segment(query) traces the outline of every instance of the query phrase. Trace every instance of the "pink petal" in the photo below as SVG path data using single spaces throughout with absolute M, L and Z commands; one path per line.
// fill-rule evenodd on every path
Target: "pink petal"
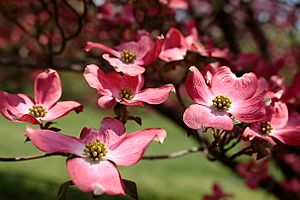
M 123 51 L 124 50 L 131 50 L 138 54 L 138 49 L 137 42 L 133 41 L 128 42 L 122 43 L 115 47 L 119 52 Z M 139 52 L 142 53 L 144 56 L 145 52 L 144 52 Z M 136 55 L 139 57 L 140 57 L 140 55 Z
M 162 48 L 163 48 L 163 50 L 174 48 L 181 48 L 185 49 L 187 48 L 187 44 L 184 37 L 183 36 L 179 30 L 175 28 L 171 28 L 168 32 Z
M 0 111 L 3 116 L 9 120 L 20 122 L 27 122 L 33 124 L 39 124 L 41 123 L 40 119 L 37 119 L 31 115 L 27 114 L 29 113 L 29 109 L 34 105 L 30 97 L 27 96 L 22 94 L 11 94 L 1 91 L 0 90 L 1 103 L 0 107 Z
M 56 119 L 57 119 L 66 115 L 70 112 L 74 110 L 74 111 L 78 113 L 78 112 L 82 112 L 83 108 L 83 105 L 79 104 L 78 102 L 70 101 L 64 101 L 62 102 L 57 102 L 53 107 L 49 109 L 45 117 L 42 118 L 42 120 L 46 121 L 50 121 Z
M 297 127 L 292 127 L 280 129 L 272 131 L 271 136 L 277 139 L 283 143 L 288 145 L 295 146 L 299 146 L 300 144 L 300 128 L 299 126 Z
M 233 122 L 226 112 L 219 112 L 201 105 L 195 104 L 188 106 L 183 115 L 183 120 L 185 124 L 189 127 L 193 129 L 199 129 L 203 127 L 210 127 L 225 130 L 232 130 L 233 128 Z
M 210 106 L 212 105 L 212 101 L 214 97 L 213 93 L 211 92 L 206 83 L 202 75 L 199 71 L 195 66 L 191 66 L 193 67 L 190 67 L 190 71 L 192 71 L 192 75 L 187 78 L 186 83 L 186 89 L 190 97 L 197 103 L 203 105 Z
M 83 192 L 92 192 L 96 195 L 100 195 L 104 193 L 111 195 L 125 195 L 125 191 L 121 179 L 121 177 L 115 165 L 108 161 L 101 161 L 97 163 L 90 162 L 82 158 L 75 158 L 67 161 L 67 169 L 70 176 L 75 185 Z
M 126 130 L 126 129 L 123 123 L 116 119 L 111 118 L 107 117 L 103 119 L 101 123 L 100 132 L 104 132 L 110 130 L 108 131 L 113 131 L 115 133 L 119 136 L 121 136 L 125 134 Z
M 124 73 L 125 74 L 131 76 L 136 76 L 141 74 L 145 72 L 145 68 L 140 66 L 138 63 L 128 64 L 123 63 L 120 59 L 111 57 L 110 58 L 109 54 L 103 54 L 102 57 L 109 62 L 111 66 L 115 69 L 115 71 Z
M 80 140 L 85 144 L 97 139 L 99 140 L 103 143 L 109 146 L 117 142 L 124 136 L 126 131 L 125 127 L 121 121 L 111 118 L 105 117 L 102 121 L 100 129 L 86 128 L 83 129 L 80 135 Z
M 161 51 L 162 46 L 163 42 L 163 40 L 159 38 L 158 37 L 155 43 L 153 49 L 152 47 L 143 58 L 142 61 L 143 59 L 143 65 L 148 65 L 154 62 L 158 57 Z
M 148 88 L 138 93 L 134 96 L 133 100 L 145 102 L 149 104 L 160 104 L 166 101 L 168 98 L 171 92 L 174 92 L 175 94 L 175 89 L 173 85 L 171 84 L 167 84 L 163 86 L 158 88 Z
M 109 108 L 113 107 L 116 102 L 114 97 L 108 96 L 103 96 L 99 98 L 98 101 L 98 105 L 102 108 Z
M 140 101 L 130 100 L 122 99 L 121 101 L 117 101 L 120 103 L 128 106 L 143 106 L 144 104 L 144 103 Z
M 46 71 L 41 73 L 35 78 L 34 87 L 34 91 L 35 101 L 37 104 L 41 104 L 45 106 L 46 108 L 50 108 L 54 103 L 58 101 L 61 96 L 62 92 L 61 85 L 61 81 L 58 74 L 55 70 L 49 69 Z
M 300 128 L 300 114 L 297 112 L 293 112 L 289 114 L 289 115 L 288 121 L 286 127 L 292 127 L 299 126 Z
M 270 123 L 271 123 L 272 127 L 276 129 L 284 128 L 286 125 L 288 121 L 288 109 L 285 103 L 281 102 L 275 102 L 272 111 L 273 111 Z
M 249 139 L 250 141 L 254 139 L 256 137 L 257 137 L 264 140 L 269 142 L 270 144 L 274 145 L 276 144 L 274 140 L 273 140 L 271 136 L 267 135 L 263 135 L 258 133 L 259 129 L 258 130 L 259 124 L 258 124 L 255 126 L 247 127 L 243 133 L 243 137 Z
M 160 52 L 159 57 L 162 60 L 166 62 L 168 62 L 182 60 L 184 59 L 187 51 L 187 49 L 173 48 L 172 49 L 168 49 Z
M 234 116 L 237 119 L 243 122 L 250 123 L 260 121 L 266 119 L 267 115 L 265 101 L 264 103 L 263 96 L 264 98 L 263 93 L 255 96 L 250 99 L 233 102 L 228 112 Z
M 111 48 L 99 43 L 87 42 L 87 44 L 85 48 L 85 51 L 89 51 L 93 48 L 99 48 L 117 57 L 120 57 L 120 53 L 116 51 Z
M 127 166 L 133 165 L 134 164 L 140 160 L 144 153 L 144 152 L 151 142 L 153 140 L 159 141 L 161 143 L 163 142 L 166 136 L 166 133 L 164 129 L 156 128 L 157 129 L 152 128 L 151 129 L 147 129 L 135 132 L 127 135 L 121 140 L 120 141 L 109 148 L 106 158 L 112 161 L 118 165 Z
M 247 73 L 245 74 L 241 77 L 236 77 L 231 71 L 228 67 L 224 66 L 219 68 L 218 68 L 212 79 L 211 88 L 214 94 L 219 95 L 224 95 L 228 97 L 233 101 L 238 100 L 244 100 L 249 98 L 253 96 L 256 91 L 257 87 L 257 79 L 254 73 Z
M 118 73 L 114 71 L 112 71 L 108 73 L 105 78 L 110 85 L 110 87 L 114 97 L 118 98 L 120 90 L 124 88 L 130 88 L 135 93 L 140 90 L 143 86 L 144 82 L 144 78 L 143 75 L 133 76 L 131 76 L 123 74 Z
M 28 114 L 29 112 L 29 108 L 30 108 L 35 104 L 32 99 L 28 96 L 23 94 L 13 94 L 5 93 L 6 100 L 6 104 L 7 108 L 6 109 L 10 110 L 13 114 L 17 115 L 18 114 Z
M 27 114 L 19 116 L 14 116 L 16 115 L 11 114 L 12 120 L 15 121 L 22 122 L 26 122 L 32 124 L 41 124 L 42 122 L 40 118 L 35 118 L 34 116 Z
M 111 95 L 110 87 L 110 83 L 106 81 L 106 76 L 102 70 L 96 65 L 92 64 L 89 64 L 85 69 L 84 76 L 86 80 L 90 86 L 91 87 L 95 89 L 97 89 L 98 93 L 102 95 L 109 96 Z
M 38 148 L 40 150 L 49 153 L 56 153 L 54 152 L 63 153 L 68 153 L 73 154 L 79 156 L 83 156 L 83 152 L 85 145 L 78 140 L 77 138 L 59 133 L 49 130 L 33 129 L 28 126 L 26 128 L 25 135 L 30 138 L 30 139 L 34 146 Z

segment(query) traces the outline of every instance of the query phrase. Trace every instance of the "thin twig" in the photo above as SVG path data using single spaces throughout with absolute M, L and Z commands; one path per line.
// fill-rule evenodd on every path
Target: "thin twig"
M 238 157 L 244 154 L 250 153 L 249 150 L 251 150 L 253 148 L 251 144 L 250 146 L 249 146 L 234 154 L 229 158 L 232 160 L 233 160 Z
M 161 155 L 157 155 L 145 156 L 141 158 L 144 160 L 150 160 L 163 159 L 174 158 L 181 157 L 187 155 L 191 153 L 202 151 L 205 150 L 201 147 L 196 147 L 196 146 L 194 147 L 190 147 L 192 148 L 185 149 L 175 152 L 168 154 Z
M 68 154 L 62 153 L 44 153 L 46 154 L 38 155 L 28 156 L 12 157 L 0 157 L 0 162 L 11 162 L 22 161 L 33 160 L 47 157 L 54 156 L 68 156 Z

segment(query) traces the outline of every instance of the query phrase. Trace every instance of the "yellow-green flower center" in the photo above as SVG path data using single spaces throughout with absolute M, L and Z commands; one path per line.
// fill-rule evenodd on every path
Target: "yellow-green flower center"
M 214 107 L 218 110 L 223 111 L 227 111 L 229 109 L 232 102 L 231 101 L 228 97 L 221 95 L 218 96 L 214 98 L 216 99 L 212 100 L 213 104 Z
M 131 50 L 123 50 L 121 53 L 121 58 L 122 62 L 128 64 L 133 63 L 136 59 L 136 55 L 135 51 Z
M 134 97 L 134 95 L 133 91 L 129 88 L 124 88 L 120 90 L 119 95 L 121 99 L 125 99 L 130 100 Z
M 98 139 L 95 140 L 85 145 L 84 152 L 87 158 L 91 159 L 93 161 L 99 161 L 104 157 L 106 156 L 107 152 L 107 147 L 106 145 L 101 143 Z
M 273 128 L 272 127 L 270 123 L 271 122 L 264 122 L 266 123 L 262 123 L 260 128 L 260 132 L 265 135 L 269 135 L 271 132 Z
M 47 115 L 47 110 L 44 106 L 40 105 L 34 105 L 33 107 L 29 109 L 29 113 L 28 114 L 33 116 L 37 118 L 40 117 L 45 117 L 46 113 Z

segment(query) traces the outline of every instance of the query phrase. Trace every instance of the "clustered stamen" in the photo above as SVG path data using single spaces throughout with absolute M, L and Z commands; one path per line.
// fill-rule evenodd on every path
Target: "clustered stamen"
M 122 62 L 128 64 L 133 63 L 136 59 L 136 55 L 135 51 L 131 50 L 123 50 L 121 53 L 121 58 Z
M 37 118 L 40 117 L 45 117 L 46 113 L 47 115 L 47 110 L 44 106 L 40 105 L 34 105 L 33 107 L 29 109 L 29 115 L 31 115 Z
M 216 99 L 212 100 L 213 102 L 213 106 L 218 110 L 223 111 L 227 111 L 229 109 L 232 102 L 231 101 L 228 97 L 221 95 L 218 96 L 214 98 Z
M 272 127 L 270 123 L 271 122 L 266 122 L 262 124 L 260 130 L 261 133 L 265 135 L 269 135 L 271 132 L 273 128 Z
M 106 145 L 101 143 L 98 139 L 95 140 L 85 145 L 84 152 L 84 153 L 87 157 L 93 161 L 99 161 L 104 157 L 106 156 L 107 152 L 107 147 Z
M 120 90 L 119 95 L 121 99 L 125 99 L 129 100 L 133 99 L 134 95 L 133 91 L 129 88 L 122 88 L 124 89 Z

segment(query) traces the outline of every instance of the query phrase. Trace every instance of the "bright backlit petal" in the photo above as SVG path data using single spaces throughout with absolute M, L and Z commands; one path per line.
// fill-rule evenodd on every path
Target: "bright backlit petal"
M 211 88 L 214 94 L 219 95 L 224 95 L 228 97 L 233 101 L 238 100 L 244 100 L 249 98 L 254 95 L 257 89 L 257 79 L 255 74 L 253 73 L 247 73 L 245 74 L 241 77 L 236 77 L 236 75 L 231 72 L 230 68 L 229 68 L 225 66 L 218 68 L 212 79 Z
M 93 163 L 88 161 L 83 158 L 74 158 L 67 161 L 67 169 L 70 176 L 75 185 L 83 192 L 92 192 L 96 195 L 106 194 L 113 195 L 125 195 L 125 192 L 121 177 L 117 169 L 114 164 L 108 161 L 102 161 Z
M 49 69 L 48 70 L 39 74 L 38 75 L 35 79 L 34 86 L 34 91 L 35 101 L 37 104 L 41 104 L 45 106 L 47 108 L 51 107 L 54 103 L 58 101 L 61 96 L 62 92 L 61 85 L 61 81 L 58 74 L 55 70 Z
M 199 71 L 195 66 L 191 66 L 193 67 L 190 67 L 190 71 L 192 71 L 192 75 L 187 78 L 186 85 L 186 89 L 189 95 L 196 103 L 208 106 L 210 106 L 214 103 L 212 101 L 214 97 L 213 93 L 211 91 L 207 85 L 202 75 Z
M 82 112 L 83 109 L 83 105 L 79 104 L 78 102 L 70 101 L 64 101 L 60 102 L 57 102 L 53 107 L 49 109 L 45 117 L 42 118 L 42 120 L 49 121 L 65 116 L 65 115 L 74 110 L 74 111 L 78 113 L 78 112 Z
M 170 94 L 170 93 L 175 92 L 175 89 L 173 85 L 171 84 L 167 84 L 163 86 L 158 88 L 148 88 L 140 92 L 135 95 L 133 100 L 145 102 L 149 104 L 160 104 L 166 101 L 168 98 Z
M 127 135 L 121 140 L 117 143 L 112 146 L 109 147 L 108 153 L 106 157 L 118 165 L 127 166 L 133 165 L 134 164 L 140 160 L 144 153 L 144 152 L 151 142 L 153 140 L 159 141 L 162 144 L 166 136 L 166 133 L 164 129 L 156 128 L 149 128 L 151 129 L 147 129 L 135 132 Z
M 193 129 L 199 129 L 203 127 L 210 127 L 225 130 L 232 130 L 233 128 L 233 122 L 226 112 L 219 112 L 201 105 L 195 104 L 193 104 L 186 109 L 183 115 L 183 120 L 185 124 L 189 127 Z
M 25 134 L 30 140 L 33 144 L 35 146 L 40 150 L 49 153 L 68 153 L 73 154 L 79 156 L 83 156 L 84 144 L 78 139 L 77 138 L 53 131 L 49 130 L 33 129 L 27 126 L 26 129 Z

